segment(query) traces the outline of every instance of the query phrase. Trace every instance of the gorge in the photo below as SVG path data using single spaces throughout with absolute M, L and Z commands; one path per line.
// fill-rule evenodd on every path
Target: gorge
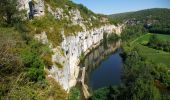
M 167 8 L 156 8 L 143 10 L 139 11 L 108 15 L 104 14 L 99 14 L 90 10 L 91 8 L 85 2 L 96 3 L 103 6 L 106 3 L 115 9 L 123 6 L 113 6 L 111 3 L 115 4 L 121 1 L 102 1 L 98 2 L 86 0 L 87 1 L 77 0 L 1 0 L 0 5 L 0 77 L 0 100 L 60 100 L 82 100 L 86 99 L 91 100 L 169 100 L 170 86 L 170 71 L 169 67 L 170 51 L 170 34 L 169 36 L 170 28 L 170 16 L 170 10 Z M 98 10 L 97 5 L 93 7 Z M 150 2 L 148 1 L 137 1 L 140 2 Z M 83 2 L 83 4 L 79 4 L 79 2 Z M 110 8 L 108 6 L 104 8 Z M 86 6 L 82 5 L 85 3 Z M 102 4 L 101 2 L 106 2 Z
M 65 36 L 64 32 L 65 30 L 60 31 L 63 39 L 60 45 L 56 48 L 54 48 L 54 44 L 50 42 L 47 35 L 45 35 L 49 33 L 45 32 L 41 32 L 41 34 L 36 34 L 35 37 L 36 39 L 45 44 L 50 44 L 49 48 L 50 47 L 54 54 L 52 56 L 52 62 L 54 63 L 53 66 L 52 66 L 48 68 L 49 74 L 50 75 L 47 76 L 55 78 L 65 90 L 69 91 L 70 88 L 76 85 L 77 80 L 80 68 L 78 65 L 80 60 L 79 59 L 82 53 L 85 53 L 85 55 L 87 54 L 93 46 L 98 46 L 102 40 L 103 38 L 103 34 L 111 34 L 115 33 L 119 35 L 120 35 L 121 32 L 124 25 L 117 25 L 105 24 L 105 25 L 98 28 L 95 28 L 88 30 L 87 29 L 83 23 L 83 21 L 81 21 L 82 17 L 79 10 L 78 9 L 74 10 L 73 8 L 74 15 L 71 19 L 73 22 L 73 24 L 77 24 L 81 26 L 83 29 L 84 30 L 79 32 L 73 33 L 76 35 L 72 36 Z M 57 18 L 61 19 L 65 16 L 62 15 L 64 14 L 62 8 L 56 8 L 56 11 L 52 11 L 51 7 L 52 6 L 48 5 L 48 11 Z M 42 10 L 44 13 L 44 1 L 39 0 L 35 5 L 37 5 L 35 8 L 36 10 L 41 12 Z M 29 5 L 28 4 L 29 0 L 28 2 L 23 2 L 19 1 L 21 2 L 21 6 L 24 10 L 25 9 L 29 10 L 26 12 L 31 12 L 31 10 L 26 6 L 25 8 L 23 7 L 22 6 Z M 37 16 L 43 16 L 43 14 L 39 13 L 35 13 L 40 15 L 38 15 Z M 63 68 L 58 68 L 57 65 L 63 66 Z M 57 17 L 60 16 L 62 17 Z
M 92 46 L 99 45 L 101 40 L 103 39 L 103 34 L 106 33 L 112 33 L 114 29 L 118 29 L 113 25 L 109 26 L 107 25 L 98 29 L 94 29 L 94 31 L 81 32 L 76 36 L 67 37 L 61 44 L 61 47 L 64 51 L 64 56 L 63 56 L 57 52 L 52 56 L 55 57 L 54 60 L 55 62 L 55 60 L 59 62 L 64 66 L 63 69 L 56 69 L 56 67 L 52 67 L 50 70 L 51 73 L 54 73 L 54 77 L 61 82 L 62 86 L 66 89 L 68 89 L 71 87 L 76 85 L 77 79 L 79 72 L 80 67 L 78 65 L 80 60 L 79 59 L 81 55 L 81 53 L 88 54 L 85 52 L 90 52 L 90 48 L 92 48 Z M 121 27 L 118 28 L 119 30 Z

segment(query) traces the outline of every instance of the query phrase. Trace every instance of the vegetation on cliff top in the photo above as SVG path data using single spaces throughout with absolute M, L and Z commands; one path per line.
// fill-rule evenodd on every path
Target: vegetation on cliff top
M 82 29 L 79 25 L 75 25 L 69 26 L 70 20 L 63 19 L 58 21 L 52 14 L 47 11 L 47 2 L 54 10 L 55 7 L 63 9 L 66 14 L 71 9 L 78 9 L 80 12 L 84 20 L 82 21 L 87 21 L 89 17 L 93 16 L 98 19 L 90 22 L 94 25 L 89 28 L 89 22 L 84 25 L 88 26 L 87 29 L 98 27 L 103 24 L 100 20 L 101 16 L 95 14 L 82 5 L 75 4 L 68 0 L 45 0 L 45 15 L 40 17 L 35 17 L 31 20 L 23 19 L 27 16 L 25 11 L 19 11 L 16 6 L 17 4 L 16 0 L 3 0 L 0 4 L 1 5 L 0 14 L 0 57 L 1 55 L 0 62 L 0 75 L 1 79 L 0 80 L 0 99 L 38 99 L 45 100 L 51 98 L 58 100 L 66 100 L 68 97 L 68 95 L 54 79 L 47 77 L 48 71 L 44 71 L 44 67 L 47 66 L 47 67 L 52 65 L 51 58 L 51 52 L 47 45 L 42 44 L 33 39 L 35 34 L 39 34 L 44 31 L 45 31 L 50 42 L 52 42 L 54 47 L 60 45 L 62 38 L 62 32 L 64 29 L 64 34 L 67 36 L 75 34 L 77 32 L 82 31 Z M 65 6 L 69 6 L 67 10 Z M 74 98 L 74 95 L 70 97 L 70 98 Z M 62 67 L 62 65 L 59 66 Z M 76 93 L 78 92 L 73 92 Z
M 67 98 L 67 94 L 57 82 L 53 79 L 49 77 L 47 77 L 47 73 L 45 73 L 44 69 L 45 65 L 49 65 L 51 60 L 51 52 L 48 47 L 48 45 L 46 45 L 42 44 L 35 40 L 34 39 L 33 34 L 36 34 L 36 31 L 34 31 L 33 26 L 28 26 L 31 25 L 29 24 L 34 22 L 35 21 L 29 22 L 21 20 L 23 17 L 24 13 L 20 12 L 16 7 L 16 2 L 13 2 L 13 0 L 3 0 L 0 4 L 2 7 L 3 12 L 0 12 L 1 17 L 0 18 L 1 23 L 0 24 L 0 57 L 1 55 L 0 62 L 0 95 L 0 99 L 4 100 L 7 99 L 24 99 L 28 100 L 29 99 L 46 100 L 50 98 L 56 99 L 59 100 L 66 100 Z M 14 8 L 13 12 L 10 12 L 12 8 L 13 10 Z M 7 20 L 6 17 L 10 17 Z
M 55 89 L 50 87 L 60 88 L 60 87 L 54 80 L 52 84 L 48 79 L 46 81 L 46 74 L 44 71 L 45 62 L 47 62 L 43 58 L 44 54 L 48 54 L 49 52 L 50 51 L 46 51 L 47 46 L 43 45 L 32 39 L 34 37 L 29 37 L 30 39 L 28 41 L 23 38 L 21 34 L 24 34 L 19 32 L 14 28 L 11 27 L 5 28 L 0 27 L 0 56 L 1 54 L 0 62 L 1 60 L 0 69 L 0 78 L 1 76 L 0 83 L 0 99 L 29 99 L 47 99 L 51 97 L 62 99 L 67 97 L 67 94 L 61 89 Z

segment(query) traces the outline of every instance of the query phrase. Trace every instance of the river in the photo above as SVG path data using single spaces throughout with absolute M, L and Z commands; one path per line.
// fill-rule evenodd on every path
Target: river
M 121 82 L 121 76 L 122 68 L 123 64 L 121 56 L 119 54 L 121 53 L 120 44 L 121 42 L 119 41 L 115 41 L 117 42 L 108 43 L 106 47 L 102 45 L 101 45 L 93 50 L 87 55 L 86 56 L 83 63 L 82 62 L 81 66 L 86 67 L 85 82 L 85 84 L 87 84 L 89 92 L 91 90 L 96 90 L 96 89 L 112 85 L 119 85 Z

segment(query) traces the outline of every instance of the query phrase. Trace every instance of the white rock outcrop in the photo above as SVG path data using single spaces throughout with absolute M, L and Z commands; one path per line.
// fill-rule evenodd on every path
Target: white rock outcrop
M 64 12 L 62 8 L 57 8 L 53 11 L 51 7 L 50 6 L 49 4 L 48 7 L 48 12 L 50 12 L 55 18 L 59 20 L 64 18 L 64 13 L 62 12 Z
M 91 30 L 82 32 L 78 32 L 76 36 L 69 36 L 67 37 L 63 36 L 64 39 L 60 47 L 53 49 L 54 54 L 52 57 L 53 62 L 57 62 L 61 64 L 64 67 L 62 68 L 58 68 L 57 65 L 54 64 L 50 70 L 49 68 L 50 76 L 51 76 L 56 79 L 65 90 L 68 90 L 75 85 L 76 85 L 77 80 L 80 68 L 78 65 L 79 63 L 79 59 L 82 52 L 86 52 L 93 46 L 100 43 L 100 42 L 103 38 L 103 34 L 106 33 L 110 33 L 115 32 L 118 34 L 120 34 L 122 26 L 121 25 L 117 26 L 113 25 L 106 25 L 99 28 L 95 28 Z
M 78 9 L 71 9 L 68 14 L 64 13 L 64 12 L 63 8 L 60 8 L 52 9 L 47 3 L 48 7 L 48 12 L 50 12 L 56 19 L 60 20 L 64 18 L 71 21 L 70 25 L 79 25 L 83 28 L 83 32 L 74 33 L 76 34 L 75 36 L 71 36 L 65 37 L 64 34 L 64 28 L 61 32 L 63 40 L 59 47 L 53 48 L 52 43 L 49 43 L 48 38 L 45 32 L 40 33 L 42 34 L 37 34 L 36 33 L 35 38 L 44 44 L 50 44 L 50 48 L 52 49 L 53 53 L 52 58 L 53 66 L 49 67 L 48 66 L 49 76 L 52 77 L 57 80 L 64 89 L 68 91 L 72 87 L 76 84 L 79 73 L 80 68 L 78 65 L 80 61 L 79 60 L 80 57 L 82 53 L 86 53 L 91 50 L 88 50 L 94 46 L 99 45 L 101 40 L 103 39 L 103 34 L 105 33 L 112 34 L 110 33 L 115 33 L 120 35 L 121 31 L 122 31 L 123 25 L 116 25 L 118 26 L 112 25 L 105 25 L 99 28 L 94 28 L 90 30 L 87 31 L 85 26 L 84 23 L 89 22 L 93 19 L 96 20 L 98 19 L 94 16 L 93 16 L 88 20 L 90 21 L 84 21 Z M 44 0 L 34 0 L 35 1 L 34 8 L 36 16 L 40 16 L 44 14 Z M 28 13 L 30 12 L 29 3 L 31 0 L 19 0 L 20 5 L 20 9 L 24 9 L 28 11 Z M 59 67 L 63 66 L 63 68 Z
M 85 32 L 86 30 L 86 26 L 84 24 L 83 17 L 81 15 L 79 10 L 77 9 L 71 9 L 69 12 L 69 16 L 71 16 L 71 19 L 72 25 L 80 25 Z
M 32 12 L 34 16 L 43 16 L 45 14 L 44 11 L 45 13 L 44 8 L 45 10 L 44 0 L 18 0 L 19 11 L 20 10 L 26 10 L 27 11 L 27 15 L 31 14 L 29 13 Z M 30 6 L 32 10 L 31 12 L 30 10 Z
M 45 10 L 44 0 L 34 0 L 35 4 L 34 5 L 34 16 L 43 16 L 45 14 L 44 11 L 45 13 L 44 8 Z
M 45 32 L 40 33 L 42 34 L 35 34 L 34 38 L 38 40 L 39 41 L 44 44 L 48 44 L 48 40 L 47 36 Z

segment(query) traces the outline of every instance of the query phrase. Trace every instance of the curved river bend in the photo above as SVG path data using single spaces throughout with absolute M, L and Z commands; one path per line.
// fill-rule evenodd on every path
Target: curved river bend
M 122 59 L 119 54 L 121 53 L 120 44 L 122 42 L 118 41 L 116 42 L 112 42 L 114 43 L 107 44 L 107 46 L 100 45 L 100 46 L 93 50 L 85 57 L 84 61 L 80 66 L 84 67 L 84 66 L 86 67 L 85 80 L 85 84 L 87 84 L 89 92 L 91 90 L 96 90 L 96 89 L 112 85 L 119 85 L 121 82 L 121 76 L 122 68 L 123 64 Z

